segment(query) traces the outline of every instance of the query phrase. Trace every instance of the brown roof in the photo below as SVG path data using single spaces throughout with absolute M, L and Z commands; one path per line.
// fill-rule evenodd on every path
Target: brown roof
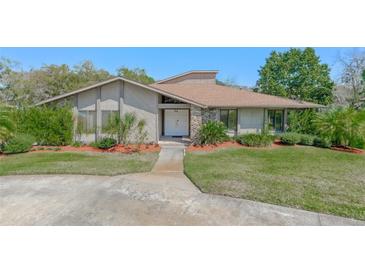
M 314 108 L 323 107 L 322 105 L 301 101 L 292 100 L 281 97 L 264 94 L 251 91 L 213 84 L 155 84 L 149 85 L 152 87 L 194 102 L 207 107 L 270 107 L 293 108 Z

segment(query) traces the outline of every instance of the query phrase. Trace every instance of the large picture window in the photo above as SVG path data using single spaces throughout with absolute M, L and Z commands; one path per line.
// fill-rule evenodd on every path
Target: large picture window
M 102 133 L 105 133 L 112 119 L 114 119 L 119 116 L 119 111 L 103 111 L 101 112 L 102 116 Z
M 81 132 L 86 134 L 95 133 L 96 129 L 96 112 L 94 111 L 79 111 L 78 114 L 78 127 Z
M 284 111 L 282 110 L 268 110 L 268 127 L 270 131 L 281 132 L 283 131 L 284 119 Z
M 236 131 L 237 129 L 237 109 L 221 109 L 220 112 L 220 121 L 223 122 L 227 129 L 231 131 Z

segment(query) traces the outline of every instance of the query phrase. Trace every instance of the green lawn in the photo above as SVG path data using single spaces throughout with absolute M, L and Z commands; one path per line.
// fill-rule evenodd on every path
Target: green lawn
M 12 155 L 0 158 L 0 175 L 38 174 L 79 174 L 102 175 L 114 175 L 150 171 L 158 157 L 158 153 L 139 153 L 131 154 L 76 152 L 37 152 L 35 153 L 29 153 Z
M 274 149 L 251 149 L 247 148 L 229 149 L 206 153 L 197 152 L 187 153 L 184 162 L 186 175 L 204 192 L 231 196 L 304 209 L 365 220 L 365 155 L 358 155 L 311 147 L 286 147 Z

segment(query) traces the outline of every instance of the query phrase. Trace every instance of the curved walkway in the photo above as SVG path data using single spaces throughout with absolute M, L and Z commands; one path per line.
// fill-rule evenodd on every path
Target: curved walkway
M 101 176 L 64 175 L 12 176 L 0 177 L 0 225 L 7 225 L 364 225 L 364 222 L 322 214 L 229 197 L 201 193 L 188 179 L 182 172 L 183 146 L 164 145 L 161 150 L 160 157 L 151 173 L 122 175 L 113 177 Z

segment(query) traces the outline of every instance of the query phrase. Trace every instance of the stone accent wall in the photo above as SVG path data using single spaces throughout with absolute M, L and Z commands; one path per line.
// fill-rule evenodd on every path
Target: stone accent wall
M 190 137 L 193 143 L 197 142 L 196 141 L 198 131 L 202 124 L 202 109 L 193 105 L 191 105 L 190 112 Z
M 190 136 L 193 143 L 196 143 L 197 134 L 199 130 L 202 125 L 210 120 L 219 120 L 219 109 L 204 109 L 192 105 L 190 111 Z

